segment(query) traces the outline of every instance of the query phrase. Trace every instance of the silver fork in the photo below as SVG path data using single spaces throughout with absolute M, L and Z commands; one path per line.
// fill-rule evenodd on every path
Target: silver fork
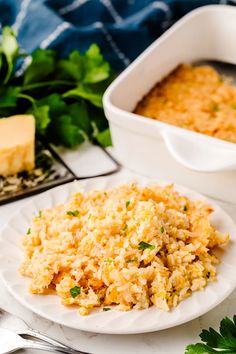
M 51 345 L 64 349 L 68 350 L 72 353 L 76 353 L 75 352 L 83 354 L 89 354 L 89 353 L 78 351 L 64 344 L 59 341 L 52 338 L 28 326 L 28 325 L 24 320 L 19 317 L 8 312 L 0 308 L 0 326 L 14 331 L 16 333 L 23 338 L 28 337 L 35 338 Z M 11 326 L 11 321 L 14 326 Z
M 9 354 L 19 350 L 20 349 L 36 349 L 50 352 L 54 353 L 73 354 L 84 354 L 84 352 L 79 351 L 72 349 L 64 348 L 60 346 L 56 346 L 47 344 L 41 342 L 28 339 L 28 340 L 23 338 L 14 332 L 7 329 L 0 328 L 0 354 Z

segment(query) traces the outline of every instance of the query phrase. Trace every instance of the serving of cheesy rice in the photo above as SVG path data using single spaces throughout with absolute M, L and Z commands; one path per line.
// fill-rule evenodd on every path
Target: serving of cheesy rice
M 93 190 L 89 192 L 78 192 L 72 196 L 68 202 L 42 211 L 34 218 L 23 240 L 25 259 L 20 268 L 21 274 L 31 278 L 29 291 L 34 294 L 46 294 L 56 292 L 64 305 L 77 305 L 81 315 L 88 315 L 93 308 L 102 308 L 104 312 L 114 308 L 121 310 L 144 309 L 154 305 L 159 309 L 167 311 L 189 296 L 195 291 L 203 289 L 210 282 L 216 280 L 216 264 L 220 261 L 213 252 L 215 248 L 227 246 L 229 234 L 222 234 L 211 224 L 210 215 L 213 211 L 212 207 L 201 201 L 195 201 L 177 193 L 172 185 L 163 186 L 151 185 L 142 187 L 135 183 L 130 183 L 106 190 Z
M 208 135 L 213 137 L 231 142 L 236 143 L 236 88 L 229 80 L 223 79 L 214 68 L 206 65 L 202 66 L 194 66 L 187 64 L 182 64 L 160 82 L 155 85 L 152 89 L 138 104 L 134 112 L 140 115 L 183 128 Z

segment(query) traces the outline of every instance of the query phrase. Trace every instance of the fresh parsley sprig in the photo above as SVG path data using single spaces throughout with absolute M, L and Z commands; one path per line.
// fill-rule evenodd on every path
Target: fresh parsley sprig
M 192 344 L 187 346 L 186 349 L 185 354 L 210 354 L 214 353 L 221 354 L 236 354 L 236 315 L 234 315 L 232 320 L 226 317 L 221 321 L 220 325 L 219 332 L 215 331 L 213 328 L 209 328 L 209 330 L 205 330 L 205 329 L 201 332 L 200 337 L 203 343 Z
M 32 113 L 36 121 L 36 135 L 51 143 L 71 148 L 76 146 L 87 140 L 106 146 L 111 145 L 111 139 L 106 118 L 103 111 L 102 98 L 104 92 L 115 76 L 110 66 L 101 53 L 100 49 L 96 44 L 92 44 L 83 54 L 76 50 L 72 51 L 67 57 L 61 58 L 58 52 L 51 49 L 37 49 L 30 56 L 31 62 L 20 77 L 16 75 L 17 64 L 22 56 L 14 31 L 9 26 L 2 29 L 2 36 L 0 42 L 0 118 L 16 114 Z

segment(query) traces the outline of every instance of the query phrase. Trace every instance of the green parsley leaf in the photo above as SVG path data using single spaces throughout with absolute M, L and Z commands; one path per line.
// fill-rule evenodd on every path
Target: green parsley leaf
M 232 320 L 226 317 L 222 320 L 220 324 L 220 328 L 219 332 L 215 331 L 213 328 L 209 328 L 209 330 L 203 330 L 200 335 L 201 340 L 207 344 L 199 343 L 187 346 L 185 354 L 193 354 L 197 353 L 201 354 L 216 353 L 220 354 L 227 353 L 232 354 L 236 352 L 236 316 L 234 316 Z
M 236 110 L 236 103 L 232 103 L 231 105 L 231 109 L 232 108 Z
M 9 110 L 16 106 L 19 92 L 20 92 L 20 88 L 16 86 L 17 87 L 9 86 L 1 86 L 0 89 L 0 109 L 5 108 L 3 109 Z
M 160 231 L 161 233 L 165 233 L 163 232 L 165 231 L 163 226 L 161 226 Z
M 211 354 L 216 353 L 221 354 L 224 352 L 219 352 L 213 349 L 206 345 L 201 343 L 198 343 L 194 345 L 188 345 L 186 349 L 185 354 Z M 232 352 L 231 354 L 233 354 Z
M 68 59 L 62 59 L 58 61 L 57 68 L 57 74 L 58 78 L 63 79 L 71 79 L 77 82 L 82 80 L 84 69 L 84 58 L 77 50 L 73 50 L 70 54 Z
M 62 99 L 60 94 L 56 93 L 55 93 L 48 95 L 38 101 L 38 105 L 40 106 L 44 106 L 46 105 L 50 107 L 50 116 L 57 118 L 60 115 L 68 113 L 67 106 L 67 105 L 63 99 Z
M 148 249 L 153 250 L 155 247 L 155 245 L 152 245 L 147 243 L 143 241 L 142 240 L 139 244 L 139 248 L 137 249 L 142 250 Z
M 127 209 L 130 204 L 130 201 L 126 201 L 126 207 Z
M 65 213 L 69 216 L 72 216 L 77 217 L 79 215 L 79 211 L 77 210 L 73 210 L 75 211 L 67 211 L 67 213 Z
M 106 80 L 110 75 L 110 67 L 109 63 L 105 61 L 100 51 L 100 49 L 96 44 L 92 44 L 86 52 L 85 55 L 84 65 L 85 69 L 85 75 L 83 79 L 84 83 L 94 84 L 95 83 Z
M 99 143 L 101 146 L 106 147 L 110 146 L 112 145 L 111 134 L 110 136 L 110 131 L 111 130 L 107 129 L 101 132 L 96 135 L 96 139 Z
M 31 232 L 31 229 L 29 228 L 28 227 L 27 234 L 28 236 Z
M 128 262 L 126 263 L 130 263 L 135 262 L 138 260 L 136 259 L 131 259 L 126 261 Z
M 110 308 L 103 308 L 103 310 L 104 312 L 109 311 L 112 309 Z
M 108 259 L 105 260 L 105 262 L 109 263 L 113 263 L 115 261 L 113 260 L 108 258 Z
M 127 231 L 128 227 L 128 225 L 126 223 L 125 225 L 122 229 L 122 231 L 125 231 L 123 232 Z
M 92 128 L 91 123 L 89 118 L 87 106 L 85 102 L 81 100 L 78 100 L 78 102 L 68 105 L 67 106 L 68 111 L 71 118 L 72 124 L 77 126 L 78 128 L 79 129 L 83 131 L 89 136 L 92 132 Z
M 81 287 L 77 286 L 74 287 L 70 289 L 70 293 L 73 298 L 77 297 L 81 292 Z
M 43 125 L 43 129 L 39 129 L 42 134 L 46 135 L 47 139 L 57 145 L 62 144 L 67 147 L 73 147 L 82 143 L 85 139 L 85 134 L 91 134 L 92 130 L 91 124 L 88 115 L 86 103 L 82 101 L 68 104 L 63 100 L 59 94 L 53 94 L 42 98 L 44 99 L 39 100 L 37 104 L 47 108 L 47 126 Z M 42 123 L 40 120 L 40 115 L 36 117 L 36 122 L 38 121 Z M 42 114 L 41 120 L 44 116 Z M 44 132 L 46 127 L 46 133 Z
M 85 54 L 87 59 L 89 60 L 89 59 L 93 61 L 93 63 L 99 64 L 103 63 L 103 57 L 98 46 L 94 43 L 95 44 L 91 44 L 91 45 L 88 49 Z
M 64 98 L 82 98 L 89 101 L 89 102 L 98 107 L 101 108 L 103 107 L 102 98 L 102 94 L 99 92 L 98 92 L 91 86 L 83 84 L 80 84 L 78 87 L 68 91 L 65 93 L 63 95 Z
M 25 71 L 23 84 L 26 85 L 37 82 L 41 82 L 48 78 L 50 74 L 54 72 L 55 68 L 56 52 L 50 49 L 36 49 L 32 54 L 32 61 Z
M 62 115 L 58 117 L 57 122 L 57 124 L 53 124 L 49 129 L 50 134 L 52 137 L 53 142 L 58 145 L 62 144 L 63 145 L 69 148 L 71 148 L 84 142 L 85 138 L 81 131 L 72 121 L 72 117 L 68 114 L 64 115 Z M 53 128 L 55 127 L 54 134 L 53 132 Z
M 110 71 L 110 66 L 108 62 L 104 62 L 103 64 L 98 67 L 94 67 L 89 69 L 86 74 L 84 80 L 85 83 L 96 83 L 105 80 L 109 77 Z
M 220 109 L 219 104 L 215 102 L 214 103 L 213 101 L 212 106 L 211 108 L 213 112 L 218 112 Z
M 38 217 L 41 217 L 42 215 L 42 211 L 40 210 L 38 214 Z
M 45 133 L 45 131 L 48 126 L 50 122 L 49 110 L 49 106 L 47 105 L 41 106 L 37 106 L 35 103 L 32 108 L 32 112 L 35 118 L 36 122 L 36 128 L 38 132 L 42 135 L 46 134 Z
M 220 326 L 220 333 L 221 335 L 224 339 L 224 343 L 221 342 L 221 346 L 223 349 L 223 346 L 228 349 L 232 348 L 236 350 L 236 316 L 234 315 L 232 320 L 227 317 L 226 317 L 221 321 Z M 201 335 L 201 339 L 204 340 L 202 337 Z

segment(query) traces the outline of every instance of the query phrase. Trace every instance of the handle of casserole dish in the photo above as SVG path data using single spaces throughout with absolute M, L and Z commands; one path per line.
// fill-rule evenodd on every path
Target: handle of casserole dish
M 186 137 L 180 134 L 168 131 L 163 131 L 162 134 L 164 140 L 167 148 L 174 159 L 181 164 L 186 167 L 192 170 L 200 172 L 208 172 L 225 171 L 236 170 L 236 151 L 235 151 L 211 144 L 205 141 L 195 141 L 190 137 Z

